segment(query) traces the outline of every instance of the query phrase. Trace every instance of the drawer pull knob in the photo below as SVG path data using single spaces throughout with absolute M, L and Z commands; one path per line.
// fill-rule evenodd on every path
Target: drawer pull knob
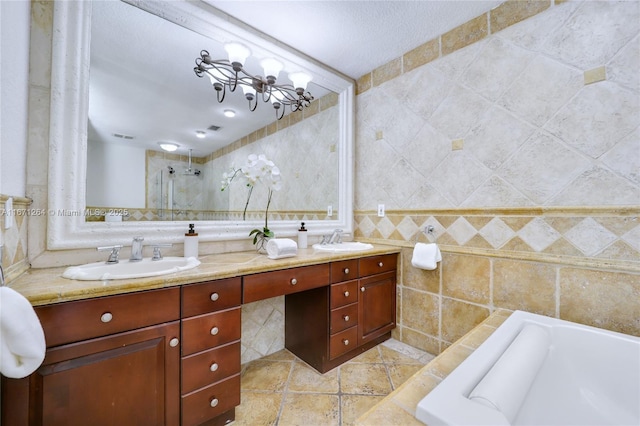
M 210 402 L 210 406 L 213 408 L 215 408 L 218 404 L 219 402 L 217 398 L 213 398 Z
M 217 371 L 219 367 L 217 363 L 214 362 L 210 367 L 210 371 L 213 372 Z
M 103 323 L 108 323 L 113 319 L 113 315 L 109 312 L 105 312 L 107 313 L 102 314 L 101 318 L 100 318 Z
M 349 291 L 345 291 L 344 294 L 345 297 L 349 297 L 350 294 Z
M 349 315 L 346 315 L 343 317 L 345 322 L 348 322 L 350 319 Z
M 349 274 L 350 271 L 349 268 L 345 268 L 344 270 L 344 274 Z
M 218 300 L 219 298 L 219 294 L 215 292 L 213 293 L 212 293 L 210 297 L 211 301 L 215 301 L 214 302 Z
M 366 292 L 364 291 L 366 290 L 364 286 L 360 288 L 361 293 L 362 292 Z
M 349 340 L 347 339 L 343 339 L 343 342 L 345 346 L 348 346 L 349 344 Z
M 297 280 L 296 278 L 292 278 L 291 281 L 291 285 L 295 285 L 297 284 Z
M 219 332 L 219 328 L 214 326 L 211 330 L 211 332 L 210 330 L 211 335 L 217 335 Z
M 379 267 L 383 267 L 383 262 L 379 262 L 378 265 Z
M 179 339 L 177 338 L 172 338 L 169 343 L 169 345 L 172 347 L 174 347 L 178 346 L 179 342 Z

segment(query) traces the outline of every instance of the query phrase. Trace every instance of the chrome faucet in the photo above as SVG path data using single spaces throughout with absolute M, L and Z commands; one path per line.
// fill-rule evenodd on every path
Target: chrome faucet
M 342 236 L 343 230 L 341 229 L 335 229 L 332 234 L 322 235 L 321 245 L 341 243 L 342 241 Z
M 113 246 L 101 247 L 97 247 L 98 252 L 99 251 L 110 251 L 109 257 L 107 261 L 104 263 L 109 264 L 115 264 L 119 262 L 119 253 L 120 249 L 124 246 L 120 245 L 115 245 Z
M 132 241 L 130 261 L 140 261 L 144 258 L 143 257 L 142 251 L 144 238 L 141 236 L 135 236 Z

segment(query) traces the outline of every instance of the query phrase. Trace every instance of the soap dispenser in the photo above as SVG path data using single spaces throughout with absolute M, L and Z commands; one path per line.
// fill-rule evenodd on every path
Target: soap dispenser
M 184 257 L 187 258 L 191 257 L 198 258 L 198 233 L 195 232 L 194 228 L 194 224 L 189 224 L 189 231 L 185 234 L 184 245 Z
M 308 244 L 307 239 L 307 230 L 304 225 L 304 221 L 303 223 L 302 221 L 300 229 L 298 231 L 298 248 L 307 248 Z

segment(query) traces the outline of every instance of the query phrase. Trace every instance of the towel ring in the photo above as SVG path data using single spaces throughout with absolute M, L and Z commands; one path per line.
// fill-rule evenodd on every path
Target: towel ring
M 422 232 L 422 234 L 426 235 L 428 240 L 431 242 L 431 240 L 430 236 L 433 236 L 433 242 L 435 243 L 437 239 L 434 234 L 435 229 L 433 225 L 427 225 L 421 233 L 418 233 L 416 235 L 414 240 L 414 244 L 418 242 L 420 236 Z

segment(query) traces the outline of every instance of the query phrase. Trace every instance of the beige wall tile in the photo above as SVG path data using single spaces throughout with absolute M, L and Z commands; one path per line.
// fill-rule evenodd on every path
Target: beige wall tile
M 473 350 L 460 345 L 456 345 L 450 348 L 452 349 L 446 354 L 448 356 L 438 357 L 431 362 L 426 369 L 427 372 L 439 378 L 444 378 L 449 374 L 473 352 Z
M 403 327 L 402 332 L 402 342 L 412 346 L 419 349 L 423 350 L 431 354 L 439 354 L 441 351 L 439 342 L 437 338 Z
M 397 58 L 377 68 L 372 71 L 372 82 L 374 87 L 377 86 L 398 76 L 402 73 L 402 58 Z
M 504 3 L 492 10 L 490 12 L 491 34 L 495 33 L 507 27 L 517 23 L 537 14 L 550 7 L 550 0 L 537 1 L 533 0 L 521 1 L 523 0 L 511 0 Z
M 455 51 L 478 41 L 484 38 L 488 35 L 488 31 L 487 14 L 482 15 L 473 19 L 446 33 L 441 38 L 442 48 L 442 54 L 445 55 Z
M 488 308 L 444 297 L 442 303 L 442 339 L 449 342 L 454 342 L 463 336 L 481 322 L 488 317 L 490 313 Z
M 581 269 L 567 267 L 560 270 L 560 318 L 581 323 L 633 335 L 640 336 L 640 275 Z
M 549 316 L 555 316 L 556 308 L 556 267 L 544 264 L 506 260 L 495 260 L 493 264 L 493 303 L 495 307 L 532 312 Z
M 435 293 L 439 293 L 440 289 L 440 279 L 441 269 L 439 266 L 436 270 L 430 271 L 416 268 L 411 265 L 412 249 L 404 248 L 402 254 L 403 263 L 402 266 L 402 284 L 406 287 Z
M 368 73 L 364 75 L 357 79 L 356 84 L 356 95 L 362 94 L 368 90 L 372 87 L 372 78 L 371 73 Z
M 427 334 L 438 336 L 439 311 L 438 307 L 439 301 L 439 296 L 419 291 L 416 291 L 405 287 L 403 288 L 402 303 L 402 322 L 403 326 L 411 328 Z
M 427 41 L 427 42 L 408 52 L 403 57 L 403 72 L 407 72 L 434 60 L 438 58 L 440 47 L 439 38 Z
M 472 302 L 484 304 L 488 304 L 490 296 L 490 263 L 489 259 L 484 257 L 450 254 L 443 254 L 442 269 L 442 295 L 447 296 Z

